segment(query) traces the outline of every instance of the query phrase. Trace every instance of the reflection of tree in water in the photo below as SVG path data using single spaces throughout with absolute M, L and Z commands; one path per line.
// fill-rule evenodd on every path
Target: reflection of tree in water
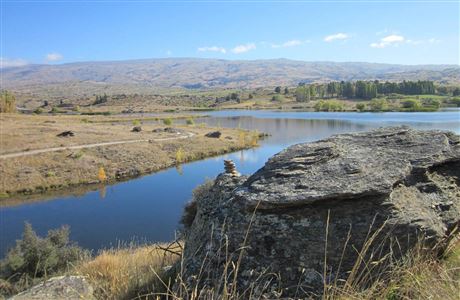
M 177 164 L 175 167 L 177 172 L 179 175 L 183 175 L 183 168 L 181 164 Z
M 106 187 L 105 185 L 101 185 L 99 189 L 99 196 L 101 200 L 105 199 L 106 195 Z

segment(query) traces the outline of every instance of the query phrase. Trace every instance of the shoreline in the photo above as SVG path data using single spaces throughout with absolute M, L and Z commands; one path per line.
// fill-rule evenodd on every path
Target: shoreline
M 186 125 L 150 123 L 140 117 L 136 123 L 122 122 L 82 122 L 80 118 L 69 116 L 48 116 L 8 115 L 1 118 L 2 131 L 0 163 L 0 175 L 3 179 L 0 186 L 0 207 L 26 201 L 27 199 L 42 198 L 56 194 L 61 196 L 63 189 L 67 195 L 73 191 L 97 189 L 101 184 L 112 184 L 163 170 L 184 163 L 224 154 L 257 146 L 257 142 L 263 135 L 248 130 L 210 127 L 190 124 Z M 73 134 L 68 137 L 59 137 L 60 133 L 71 130 Z M 207 135 L 216 131 L 220 132 L 217 137 Z M 99 116 L 90 121 L 100 121 Z M 90 188 L 80 188 L 87 185 Z
M 251 146 L 231 148 L 226 151 L 215 153 L 210 153 L 207 155 L 184 161 L 182 163 L 178 164 L 173 163 L 162 168 L 151 170 L 146 172 L 120 178 L 115 178 L 102 182 L 91 182 L 57 186 L 49 187 L 45 190 L 28 193 L 24 192 L 17 192 L 5 198 L 0 197 L 0 208 L 5 207 L 12 207 L 24 204 L 40 202 L 52 201 L 59 197 L 74 196 L 81 196 L 90 192 L 100 191 L 110 186 L 141 178 L 141 177 L 148 176 L 167 170 L 174 167 L 178 168 L 185 164 L 203 160 L 223 155 L 255 148 L 259 146 Z

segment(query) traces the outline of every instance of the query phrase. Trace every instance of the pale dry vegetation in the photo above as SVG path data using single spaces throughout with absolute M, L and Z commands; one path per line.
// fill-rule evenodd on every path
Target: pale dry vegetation
M 236 290 L 238 266 L 245 261 L 227 262 L 225 268 L 227 276 L 223 274 L 220 282 L 212 289 L 203 289 L 198 286 L 185 288 L 186 278 L 182 278 L 180 269 L 182 265 L 180 254 L 181 247 L 178 243 L 171 252 L 167 245 L 156 245 L 116 250 L 105 251 L 91 261 L 84 263 L 76 268 L 78 274 L 86 275 L 95 286 L 100 299 L 157 299 L 161 297 L 168 299 L 246 299 Z M 331 299 L 358 299 L 362 300 L 377 299 L 425 299 L 454 300 L 460 297 L 460 244 L 453 241 L 444 255 L 439 257 L 416 250 L 412 252 L 380 274 L 378 280 L 371 281 L 370 274 L 351 272 L 345 281 L 336 281 L 326 285 L 323 294 L 314 298 Z M 274 299 L 283 299 L 282 291 L 272 293 Z M 270 282 L 260 282 L 253 288 L 262 288 Z M 366 263 L 358 260 L 356 266 Z M 173 268 L 175 262 L 178 269 Z
M 105 250 L 93 259 L 76 266 L 76 273 L 87 277 L 94 286 L 97 294 L 100 299 L 132 299 L 137 297 L 142 298 L 153 293 L 159 293 L 165 290 L 164 284 L 161 282 L 168 279 L 168 275 L 173 278 L 173 265 L 180 257 L 181 244 L 177 243 L 171 244 L 159 244 L 136 247 L 132 246 L 115 250 Z

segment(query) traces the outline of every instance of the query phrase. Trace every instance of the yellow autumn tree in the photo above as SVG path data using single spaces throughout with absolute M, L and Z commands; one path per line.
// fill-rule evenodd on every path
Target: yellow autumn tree
M 5 90 L 1 92 L 0 105 L 0 112 L 3 113 L 9 113 L 16 112 L 16 101 L 15 96 L 11 93 Z
M 103 182 L 107 180 L 107 178 L 104 168 L 101 166 L 99 169 L 98 173 L 98 177 L 99 181 Z
M 180 164 L 180 163 L 184 162 L 185 156 L 185 154 L 182 148 L 179 148 L 176 152 L 176 164 Z

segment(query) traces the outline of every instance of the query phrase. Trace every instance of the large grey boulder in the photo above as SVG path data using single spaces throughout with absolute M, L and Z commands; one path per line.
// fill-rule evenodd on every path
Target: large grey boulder
M 339 135 L 317 142 L 294 145 L 269 159 L 265 166 L 249 177 L 220 174 L 211 186 L 197 193 L 192 217 L 185 229 L 185 248 L 182 277 L 185 281 L 180 288 L 191 288 L 198 285 L 198 290 L 235 289 L 239 294 L 252 295 L 303 297 L 322 295 L 324 284 L 341 283 L 351 276 L 366 276 L 370 279 L 416 246 L 440 251 L 460 219 L 460 137 L 452 133 L 437 131 L 419 131 L 403 127 L 392 127 L 369 132 Z

